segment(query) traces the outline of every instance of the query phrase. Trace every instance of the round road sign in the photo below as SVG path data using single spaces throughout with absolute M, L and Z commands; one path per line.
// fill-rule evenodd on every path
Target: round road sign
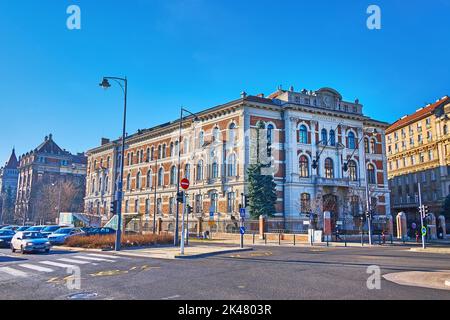
M 422 231 L 422 236 L 426 236 L 427 232 L 427 228 L 425 227 L 423 227 L 421 231 Z
M 180 185 L 184 190 L 187 190 L 189 188 L 190 184 L 189 180 L 186 178 L 185 178 L 181 180 Z

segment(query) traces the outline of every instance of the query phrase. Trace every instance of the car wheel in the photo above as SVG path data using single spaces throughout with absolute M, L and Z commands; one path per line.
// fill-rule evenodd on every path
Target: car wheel
M 25 251 L 22 244 L 21 247 L 20 252 L 23 254 L 25 254 Z
M 12 253 L 15 253 L 16 249 L 14 247 L 12 243 L 11 245 L 11 249 Z

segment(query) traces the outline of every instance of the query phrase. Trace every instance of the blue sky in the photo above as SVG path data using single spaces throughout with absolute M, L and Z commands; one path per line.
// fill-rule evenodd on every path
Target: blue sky
M 36 147 L 48 133 L 53 133 L 55 141 L 62 147 L 74 152 L 84 151 L 98 145 L 101 137 L 118 138 L 121 129 L 122 93 L 117 87 L 105 92 L 97 86 L 103 75 L 129 76 L 129 133 L 175 119 L 181 106 L 197 111 L 238 98 L 241 91 L 270 94 L 279 86 L 314 90 L 325 86 L 335 88 L 349 101 L 359 98 L 367 115 L 383 121 L 392 122 L 424 105 L 450 93 L 450 26 L 448 22 L 450 0 L 419 1 L 391 0 L 386 1 L 266 0 L 94 0 L 0 1 L 0 72 L 1 76 L 0 95 L 1 124 L 0 163 L 5 163 L 13 144 L 20 155 Z M 378 4 L 382 11 L 382 29 L 373 31 L 366 28 L 366 9 L 371 4 Z M 66 9 L 71 3 L 81 7 L 81 30 L 67 30 L 66 25 Z

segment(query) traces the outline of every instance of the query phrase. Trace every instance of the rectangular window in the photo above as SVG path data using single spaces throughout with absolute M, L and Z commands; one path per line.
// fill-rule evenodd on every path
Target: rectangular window
M 195 212 L 197 213 L 201 213 L 202 211 L 202 195 L 198 194 L 196 195 L 195 196 Z
M 229 192 L 227 195 L 227 212 L 229 213 L 233 213 L 235 210 L 235 193 L 233 192 Z
M 162 200 L 163 199 L 159 198 L 157 200 L 157 214 L 162 214 Z

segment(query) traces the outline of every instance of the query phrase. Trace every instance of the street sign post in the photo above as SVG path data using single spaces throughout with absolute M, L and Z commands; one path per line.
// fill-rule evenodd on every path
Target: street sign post
M 421 233 L 422 231 L 422 235 L 424 238 L 427 234 L 427 229 L 424 225 L 424 227 L 422 227 Z
M 246 230 L 245 227 L 241 226 L 240 229 L 240 234 L 243 235 L 244 235 Z
M 241 218 L 245 218 L 246 212 L 245 208 L 241 208 L 240 211 L 240 216 Z

